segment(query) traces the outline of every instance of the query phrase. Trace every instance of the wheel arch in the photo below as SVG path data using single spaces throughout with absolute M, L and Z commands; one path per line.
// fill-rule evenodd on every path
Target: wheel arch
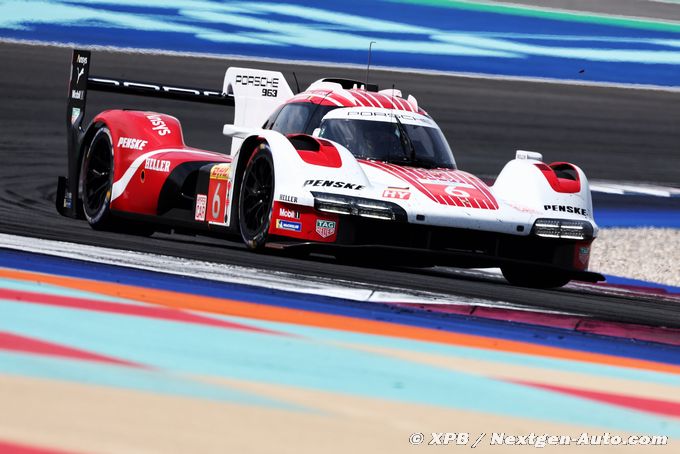
M 233 176 L 232 193 L 232 202 L 230 208 L 231 212 L 230 217 L 230 224 L 233 228 L 238 229 L 239 221 L 239 212 L 238 208 L 240 191 L 246 166 L 251 156 L 259 145 L 267 142 L 263 137 L 257 136 L 250 136 L 243 141 L 234 161 L 231 161 L 235 168 Z
M 267 144 L 270 148 L 274 167 L 275 177 L 274 195 L 278 193 L 282 185 L 290 187 L 293 174 L 302 172 L 304 163 L 287 137 L 279 132 L 271 130 L 262 130 L 257 134 L 251 135 L 244 140 L 234 160 L 235 164 L 232 187 L 232 197 L 231 218 L 230 225 L 238 225 L 238 210 L 239 196 L 244 172 L 249 159 L 260 144 Z M 290 169 L 297 170 L 294 172 Z

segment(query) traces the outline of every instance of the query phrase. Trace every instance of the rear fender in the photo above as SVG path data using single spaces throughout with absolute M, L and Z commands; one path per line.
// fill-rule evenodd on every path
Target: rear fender
M 169 115 L 153 112 L 111 110 L 100 113 L 93 121 L 93 125 L 105 125 L 110 129 L 114 155 L 114 183 L 112 189 L 111 206 L 113 210 L 152 215 L 158 215 L 160 195 L 164 185 L 175 168 L 190 161 L 205 162 L 224 161 L 225 157 L 218 154 L 194 149 L 185 146 L 180 122 L 175 118 Z
M 138 157 L 149 152 L 161 149 L 181 149 L 185 147 L 180 122 L 175 118 L 171 116 L 154 112 L 131 111 L 125 110 L 108 110 L 97 115 L 93 121 L 94 126 L 105 124 L 111 132 L 114 151 L 114 180 L 120 178 L 130 164 Z

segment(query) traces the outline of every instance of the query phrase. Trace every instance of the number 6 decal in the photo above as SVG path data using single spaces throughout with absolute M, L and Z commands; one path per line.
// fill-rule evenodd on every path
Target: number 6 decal
M 228 205 L 228 191 L 230 186 L 229 181 L 214 179 L 210 179 L 208 198 L 210 205 L 205 221 L 223 224 L 225 221 L 225 216 L 226 208 Z
M 221 205 L 220 190 L 221 184 L 222 183 L 218 182 L 215 189 L 212 199 L 211 206 L 211 210 L 212 218 L 219 219 Z
M 456 197 L 463 198 L 469 198 L 470 196 L 469 192 L 468 192 L 458 188 L 462 187 L 468 189 L 476 189 L 473 185 L 467 183 L 463 183 L 451 182 L 450 185 L 445 188 L 445 192 L 449 195 Z

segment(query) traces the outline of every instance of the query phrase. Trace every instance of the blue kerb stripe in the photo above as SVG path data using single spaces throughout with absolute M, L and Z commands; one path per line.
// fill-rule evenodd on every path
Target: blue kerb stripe
M 421 311 L 411 311 L 386 305 L 353 301 L 317 295 L 310 295 L 256 287 L 160 273 L 30 253 L 0 249 L 0 266 L 38 272 L 193 294 L 219 298 L 227 298 L 255 303 L 365 319 L 383 321 L 417 327 L 517 341 L 589 352 L 600 353 L 680 365 L 680 347 L 596 335 L 564 329 L 493 320 L 454 314 L 434 314 Z
M 628 207 L 622 208 L 595 208 L 594 212 L 595 220 L 599 227 L 646 227 L 669 228 L 680 228 L 680 210 L 672 209 L 644 209 Z
M 649 282 L 641 280 L 609 275 L 605 275 L 607 283 L 617 285 L 622 285 L 642 287 L 647 287 L 653 289 L 660 289 L 670 294 L 680 294 L 680 287 L 673 286 L 656 283 Z

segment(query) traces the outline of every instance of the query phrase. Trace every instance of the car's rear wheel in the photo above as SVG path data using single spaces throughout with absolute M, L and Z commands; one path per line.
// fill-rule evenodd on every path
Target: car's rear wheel
M 114 160 L 111 133 L 107 127 L 102 126 L 95 133 L 87 147 L 81 163 L 80 180 L 80 186 L 79 190 L 85 217 L 92 228 L 96 230 L 104 230 L 120 232 L 143 236 L 151 236 L 155 230 L 151 224 L 130 220 L 119 219 L 115 218 L 110 209 L 114 172 Z
M 111 192 L 113 181 L 113 152 L 111 135 L 109 129 L 101 126 L 94 135 L 87 148 L 83 157 L 80 175 L 80 192 L 85 217 L 92 228 L 98 230 L 108 229 L 112 227 L 113 222 L 110 210 Z
M 274 191 L 274 168 L 271 150 L 267 144 L 260 144 L 250 157 L 245 169 L 241 185 L 239 200 L 239 226 L 242 237 L 247 247 L 254 250 L 259 250 L 263 248 L 267 240 L 270 226 Z
M 569 276 L 562 272 L 552 270 L 548 270 L 537 267 L 507 266 L 500 267 L 504 277 L 511 285 L 534 288 L 540 288 L 544 289 L 561 287 L 567 284 L 570 280 Z

